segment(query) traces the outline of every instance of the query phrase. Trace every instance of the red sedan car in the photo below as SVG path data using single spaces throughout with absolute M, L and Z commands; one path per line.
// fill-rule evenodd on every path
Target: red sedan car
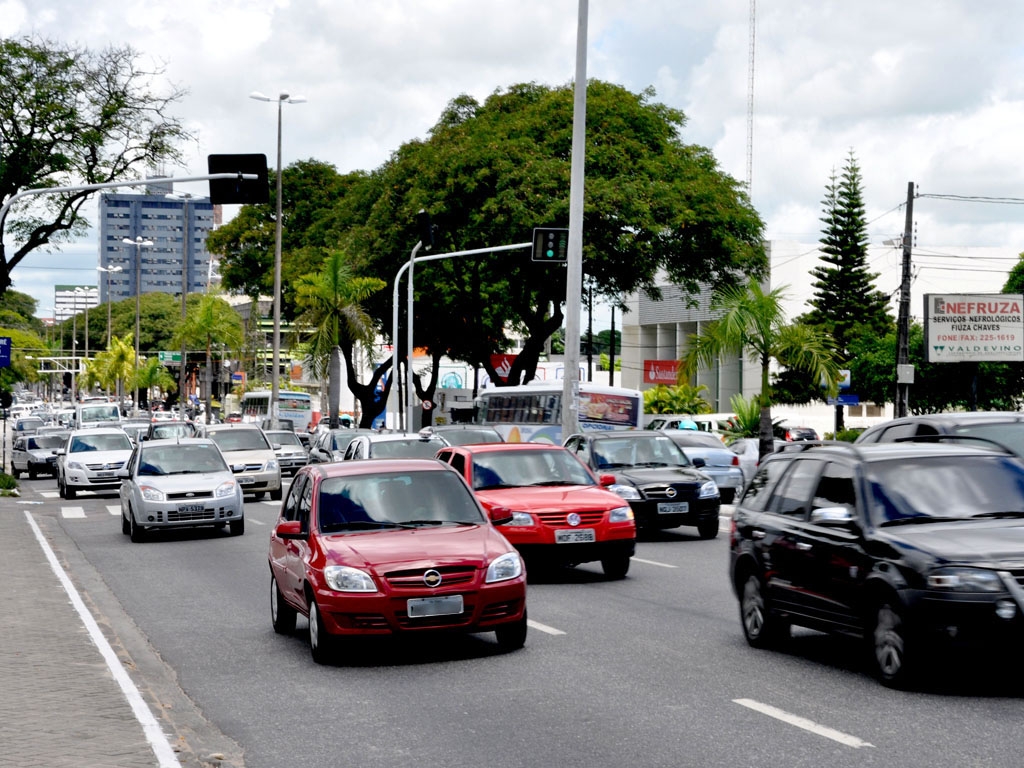
M 286 635 L 294 630 L 298 613 L 308 617 L 311 653 L 318 664 L 329 660 L 340 637 L 397 634 L 434 631 L 495 632 L 499 645 L 509 651 L 524 646 L 527 631 L 526 574 L 521 557 L 494 525 L 512 518 L 507 510 L 493 510 L 490 519 L 458 473 L 432 459 L 380 460 L 307 465 L 296 474 L 270 539 L 269 556 L 272 623 L 276 632 Z
M 632 508 L 621 497 L 604 487 L 615 482 L 614 475 L 602 475 L 600 479 L 571 453 L 562 447 L 536 443 L 498 443 L 446 447 L 438 452 L 437 458 L 451 465 L 466 479 L 485 508 L 494 514 L 499 510 L 512 510 L 512 519 L 501 526 L 501 532 L 528 560 L 568 565 L 599 561 L 608 578 L 619 579 L 626 577 L 635 548 L 636 528 Z

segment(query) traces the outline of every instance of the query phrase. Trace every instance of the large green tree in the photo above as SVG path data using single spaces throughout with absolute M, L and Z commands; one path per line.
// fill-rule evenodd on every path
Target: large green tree
M 187 314 L 183 321 L 179 319 L 173 337 L 174 349 L 199 347 L 205 349 L 206 407 L 206 423 L 210 424 L 212 412 L 212 352 L 215 345 L 234 350 L 240 348 L 243 342 L 243 331 L 241 319 L 237 312 L 221 297 L 212 295 L 203 295 L 195 305 L 187 309 Z
M 6 204 L 16 194 L 31 189 L 95 184 L 138 178 L 141 171 L 179 158 L 179 142 L 188 136 L 180 122 L 167 114 L 171 105 L 185 94 L 179 89 L 157 83 L 163 72 L 145 69 L 131 47 L 111 47 L 98 51 L 40 39 L 0 39 L 0 205 Z M 91 192 L 79 191 L 28 197 L 16 202 L 0 224 L 0 295 L 11 286 L 10 272 L 33 250 L 83 234 L 89 225 L 79 212 Z M 9 236 L 19 243 L 10 254 L 3 247 Z
M 691 376 L 701 367 L 709 367 L 724 354 L 745 354 L 751 362 L 759 363 L 761 369 L 759 450 L 762 457 L 773 450 L 771 408 L 770 364 L 774 360 L 791 369 L 802 371 L 811 382 L 825 381 L 827 391 L 836 392 L 839 373 L 834 351 L 829 336 L 806 324 L 787 324 L 782 304 L 784 298 L 783 289 L 779 288 L 766 293 L 755 279 L 751 279 L 745 287 L 731 286 L 716 291 L 710 307 L 718 319 L 704 325 L 700 334 L 691 337 L 689 346 L 680 363 L 680 374 Z

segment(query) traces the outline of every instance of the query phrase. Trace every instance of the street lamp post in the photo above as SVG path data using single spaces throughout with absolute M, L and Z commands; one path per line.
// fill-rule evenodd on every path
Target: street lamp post
M 138 384 L 140 349 L 140 307 L 141 285 L 141 247 L 146 246 L 153 246 L 153 242 L 137 235 L 135 239 L 123 238 L 122 243 L 135 246 L 135 290 L 136 294 L 135 311 L 135 371 L 136 385 L 134 397 L 134 409 L 137 416 L 139 407 L 139 388 Z
M 110 348 L 112 341 L 111 311 L 112 307 L 112 299 L 110 293 L 110 277 L 111 273 L 119 273 L 124 269 L 120 266 L 111 266 L 106 268 L 99 266 L 96 270 L 106 273 L 106 298 L 108 306 L 107 317 L 107 348 Z
M 76 382 L 77 366 L 77 314 L 78 292 L 73 290 L 72 294 L 73 306 L 73 330 L 71 343 L 72 349 L 71 382 L 72 386 L 71 397 L 72 407 L 77 403 L 77 386 Z
M 273 296 L 273 325 L 271 391 L 270 417 L 276 422 L 279 415 L 279 406 L 280 326 L 282 227 L 282 153 L 281 149 L 282 123 L 282 103 L 301 103 L 306 101 L 305 97 L 299 96 L 293 97 L 283 91 L 274 99 L 259 92 L 252 92 L 250 98 L 268 102 L 276 100 L 278 105 L 277 126 L 276 203 L 274 273 Z

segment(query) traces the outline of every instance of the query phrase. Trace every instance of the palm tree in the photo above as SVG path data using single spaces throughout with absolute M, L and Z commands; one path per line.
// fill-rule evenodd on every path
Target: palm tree
M 760 364 L 761 370 L 759 453 L 763 456 L 772 451 L 773 443 L 769 366 L 773 359 L 785 367 L 805 372 L 814 381 L 824 381 L 829 394 L 835 394 L 840 376 L 830 339 L 816 328 L 800 324 L 786 324 L 782 303 L 784 286 L 766 293 L 754 278 L 747 285 L 728 287 L 716 293 L 710 307 L 721 314 L 718 319 L 704 326 L 702 334 L 691 336 L 691 346 L 680 361 L 681 372 L 692 376 L 700 366 L 709 366 L 722 355 L 746 353 L 749 360 Z
M 116 390 L 118 405 L 122 403 L 125 382 L 134 378 L 135 368 L 135 360 L 133 336 L 129 333 L 123 337 L 112 336 L 110 345 L 107 350 L 97 353 L 93 361 L 87 367 L 87 382 L 91 383 L 96 382 L 108 390 L 113 385 Z
M 328 255 L 320 272 L 299 278 L 296 282 L 296 302 L 301 311 L 296 321 L 297 333 L 305 336 L 304 345 L 312 374 L 321 379 L 329 379 L 333 349 L 343 344 L 361 343 L 369 347 L 374 342 L 374 328 L 372 320 L 361 305 L 371 296 L 386 287 L 386 282 L 374 277 L 354 277 L 344 253 L 339 250 L 331 250 Z M 329 403 L 330 425 L 335 427 L 340 403 L 333 401 Z M 341 376 L 339 370 L 332 375 Z
M 190 348 L 204 344 L 206 352 L 206 424 L 210 423 L 212 410 L 211 353 L 214 344 L 222 345 L 230 349 L 238 349 L 243 343 L 243 331 L 241 319 L 232 307 L 220 297 L 208 294 L 201 297 L 199 302 L 189 309 L 185 319 L 179 323 L 175 331 L 173 342 L 176 347 L 184 346 Z
M 177 390 L 177 383 L 157 357 L 151 357 L 140 362 L 133 389 L 147 393 L 146 402 L 149 403 L 149 394 L 155 386 L 164 392 Z

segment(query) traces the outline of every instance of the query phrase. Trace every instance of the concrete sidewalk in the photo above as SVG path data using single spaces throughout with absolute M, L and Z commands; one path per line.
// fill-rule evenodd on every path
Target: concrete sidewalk
M 0 612 L 0 765 L 21 768 L 137 768 L 157 766 L 171 768 L 181 765 L 170 737 L 164 734 L 125 668 L 120 657 L 103 634 L 79 592 L 71 582 L 30 512 L 34 508 L 16 497 L 0 498 L 0 581 L 5 595 Z

